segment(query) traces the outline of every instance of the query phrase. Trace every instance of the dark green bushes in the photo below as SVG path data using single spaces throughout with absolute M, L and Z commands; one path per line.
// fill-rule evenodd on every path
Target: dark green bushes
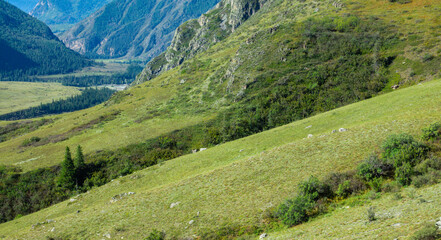
M 426 141 L 430 141 L 437 140 L 441 135 L 441 124 L 439 123 L 433 123 L 428 127 L 423 129 L 422 139 Z
M 372 154 L 358 165 L 356 172 L 337 173 L 333 173 L 327 176 L 323 182 L 314 177 L 310 177 L 307 181 L 302 182 L 299 184 L 297 197 L 288 200 L 277 208 L 275 216 L 285 224 L 291 226 L 299 224 L 306 221 L 315 215 L 325 212 L 331 199 L 339 200 L 364 191 L 370 188 L 375 191 L 374 194 L 383 190 L 391 192 L 402 186 L 410 185 L 412 183 L 417 187 L 441 182 L 441 159 L 433 156 L 428 157 L 431 148 L 423 143 L 417 141 L 410 135 L 406 134 L 390 135 L 384 142 L 380 155 Z M 433 123 L 430 127 L 423 130 L 423 136 L 435 136 L 432 134 L 427 134 L 439 131 L 438 126 Z M 375 221 L 375 212 L 373 208 L 368 208 L 368 221 Z M 390 182 L 383 184 L 389 180 L 394 180 L 397 182 Z M 434 138 L 424 138 L 429 140 Z
M 428 150 L 429 150 L 427 146 L 415 140 L 411 135 L 405 134 L 400 134 L 398 135 L 392 135 L 388 137 L 382 146 L 382 156 L 385 161 L 394 165 L 395 169 L 396 168 L 400 167 L 406 163 L 410 164 L 412 167 L 419 163 L 427 154 Z

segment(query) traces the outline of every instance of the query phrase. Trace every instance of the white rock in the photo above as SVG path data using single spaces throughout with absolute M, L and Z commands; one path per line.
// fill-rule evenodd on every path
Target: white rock
M 175 202 L 177 203 L 172 203 L 170 206 L 170 208 L 173 208 L 179 205 L 181 203 L 179 202 Z
M 305 127 L 305 129 L 308 129 L 312 127 L 312 125 L 308 125 L 310 126 Z
M 109 239 L 111 238 L 111 236 L 108 232 L 107 234 L 104 234 L 103 236 Z
M 312 134 L 308 134 L 308 138 L 312 138 L 314 136 Z
M 128 195 L 134 195 L 136 193 L 134 192 L 128 192 Z
M 54 232 L 55 231 L 55 227 L 54 227 L 49 231 Z
M 260 235 L 259 239 L 263 239 L 267 237 L 267 233 L 264 233 Z
M 190 220 L 192 221 L 189 221 L 189 225 L 192 225 L 194 222 L 194 220 Z
M 74 202 L 78 199 L 71 198 L 70 201 L 70 202 Z
M 200 148 L 200 152 L 201 151 L 207 150 L 207 148 Z
M 340 132 L 346 132 L 348 130 L 344 128 L 340 128 L 339 131 Z
M 332 130 L 331 134 L 332 133 L 336 133 L 338 131 L 336 130 Z

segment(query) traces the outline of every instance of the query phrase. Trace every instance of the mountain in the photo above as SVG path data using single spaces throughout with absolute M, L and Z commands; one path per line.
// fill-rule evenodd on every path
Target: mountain
M 124 91 L 118 92 L 107 102 L 90 109 L 32 120 L 9 123 L 0 122 L 0 163 L 7 166 L 0 168 L 0 219 L 7 222 L 0 225 L 1 236 L 7 239 L 98 239 L 105 238 L 144 239 L 164 231 L 169 239 L 256 239 L 265 232 L 268 239 L 315 238 L 385 239 L 409 238 L 427 222 L 433 226 L 441 211 L 435 210 L 440 203 L 439 194 L 439 138 L 423 143 L 421 131 L 434 122 L 440 121 L 441 60 L 439 40 L 440 1 L 420 0 L 407 1 L 369 0 L 316 1 L 270 0 L 265 3 L 235 29 L 224 32 L 229 35 L 214 43 L 212 32 L 223 32 L 222 25 L 214 23 L 205 33 L 208 37 L 206 50 L 187 55 L 184 51 L 175 53 L 184 57 L 176 66 Z M 81 145 L 86 163 L 70 178 L 68 187 L 57 186 L 67 147 L 77 148 Z M 411 163 L 390 159 L 384 163 L 385 145 L 396 145 L 400 156 L 412 156 Z M 319 184 L 304 185 L 309 176 L 328 180 L 333 188 Z M 253 0 L 230 0 L 230 6 L 249 6 L 259 1 Z M 414 138 L 406 136 L 383 145 L 390 134 L 410 133 Z M 399 179 L 417 183 L 422 188 L 402 187 Z M 317 192 L 297 194 L 299 190 L 308 190 L 311 185 L 327 198 L 320 198 Z M 285 222 L 281 217 L 301 218 L 298 222 Z M 279 206 L 289 206 L 282 210 L 296 209 L 296 212 L 275 211 Z M 176 44 L 192 52 L 198 48 Z M 439 136 L 439 127 L 427 132 Z M 365 179 L 373 175 L 382 176 L 371 181 Z M 368 166 L 357 167 L 367 159 Z M 203 39 L 190 34 L 189 39 Z M 364 170 L 370 174 L 358 176 Z M 435 185 L 422 187 L 426 183 Z
M 36 5 L 39 1 L 40 0 L 6 0 L 6 2 L 8 2 L 13 5 L 19 8 L 23 11 L 27 13 L 29 13 Z
M 197 54 L 206 50 L 212 45 L 228 37 L 237 28 L 250 17 L 260 10 L 268 0 L 244 1 L 237 1 L 223 0 L 212 10 L 207 13 L 202 15 L 199 19 L 193 19 L 180 26 L 176 31 L 170 46 L 162 53 L 149 62 L 142 73 L 133 84 L 134 85 L 150 80 L 161 73 L 171 69 L 181 64 L 187 59 L 194 57 Z
M 185 21 L 193 18 L 197 18 L 218 3 L 218 0 L 180 0 L 176 1 L 168 0 L 118 0 L 108 4 L 104 7 L 72 28 L 60 37 L 68 47 L 82 54 L 93 57 L 100 58 L 116 58 L 148 60 L 160 54 L 170 43 L 176 28 Z
M 57 32 L 66 30 L 90 15 L 112 0 L 39 0 L 35 6 L 30 13 L 33 16 L 46 23 L 52 30 Z
M 64 46 L 62 42 L 56 37 L 46 25 L 12 5 L 0 0 L 0 50 L 3 54 L 0 56 L 1 60 L 0 67 L 0 78 L 3 80 L 15 74 L 38 74 L 67 73 L 84 67 L 90 65 L 90 61 Z

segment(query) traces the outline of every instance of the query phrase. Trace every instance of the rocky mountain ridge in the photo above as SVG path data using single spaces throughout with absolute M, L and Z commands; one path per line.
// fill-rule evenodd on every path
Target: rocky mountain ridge
M 212 10 L 203 15 L 198 19 L 193 19 L 188 21 L 179 27 L 176 31 L 173 40 L 167 50 L 149 62 L 144 70 L 133 84 L 134 85 L 150 80 L 163 72 L 171 69 L 182 64 L 184 61 L 193 57 L 199 53 L 206 51 L 209 47 L 226 38 L 238 28 L 243 23 L 258 11 L 266 4 L 267 0 L 223 0 Z

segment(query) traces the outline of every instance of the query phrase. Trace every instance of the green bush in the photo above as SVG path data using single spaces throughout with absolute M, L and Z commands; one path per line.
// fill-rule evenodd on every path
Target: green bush
M 350 181 L 348 180 L 347 180 L 340 184 L 336 192 L 337 197 L 346 198 L 351 194 L 352 194 L 352 190 L 350 185 Z
M 441 170 L 441 159 L 437 157 L 433 157 L 433 156 L 429 158 L 420 163 L 414 167 L 415 172 L 422 175 L 428 173 L 430 169 L 437 170 Z
M 426 141 L 433 140 L 431 141 L 438 139 L 441 135 L 441 124 L 439 123 L 434 123 L 429 126 L 430 127 L 425 128 L 422 130 L 423 134 L 422 135 L 422 139 Z
M 368 208 L 367 213 L 367 217 L 370 222 L 373 221 L 377 220 L 376 219 L 374 206 L 373 208 L 372 206 Z
M 312 176 L 306 181 L 304 181 L 300 183 L 298 187 L 299 195 L 308 196 L 313 200 L 315 201 L 321 198 L 328 197 L 332 197 L 333 194 L 331 189 L 330 186 L 319 181 L 317 177 Z
M 438 228 L 434 225 L 436 224 L 426 223 L 423 227 L 423 228 L 416 232 L 415 233 L 412 237 L 412 240 L 435 240 L 440 238 L 441 237 L 439 233 L 438 232 Z
M 413 173 L 413 169 L 410 163 L 404 163 L 403 165 L 397 168 L 396 169 L 395 174 L 395 178 L 398 182 L 404 186 L 406 186 L 410 184 L 412 180 L 411 180 Z
M 377 178 L 384 177 L 390 175 L 393 171 L 393 167 L 392 165 L 387 163 L 375 155 L 371 155 L 365 160 L 362 163 L 358 165 L 357 170 L 357 175 L 361 178 L 368 182 L 373 180 Z
M 165 235 L 167 235 L 163 232 L 161 232 L 157 230 L 153 230 L 145 240 L 165 240 Z
M 389 164 L 394 164 L 395 169 L 408 162 L 411 166 L 414 166 L 420 162 L 422 158 L 426 157 L 428 150 L 429 150 L 427 146 L 419 142 L 414 140 L 412 136 L 408 134 L 401 134 L 397 135 L 392 135 L 388 137 L 382 146 L 383 151 L 382 156 Z
M 427 173 L 423 175 L 415 176 L 412 179 L 412 183 L 415 187 L 419 188 L 425 185 L 431 185 L 439 183 L 441 179 L 441 172 L 436 170 L 430 169 Z
M 290 226 L 297 225 L 304 222 L 308 220 L 311 215 L 311 213 L 315 206 L 316 205 L 309 195 L 300 195 L 295 198 L 287 200 L 287 201 L 279 206 L 277 210 L 276 215 L 279 219 L 281 219 L 284 224 Z

